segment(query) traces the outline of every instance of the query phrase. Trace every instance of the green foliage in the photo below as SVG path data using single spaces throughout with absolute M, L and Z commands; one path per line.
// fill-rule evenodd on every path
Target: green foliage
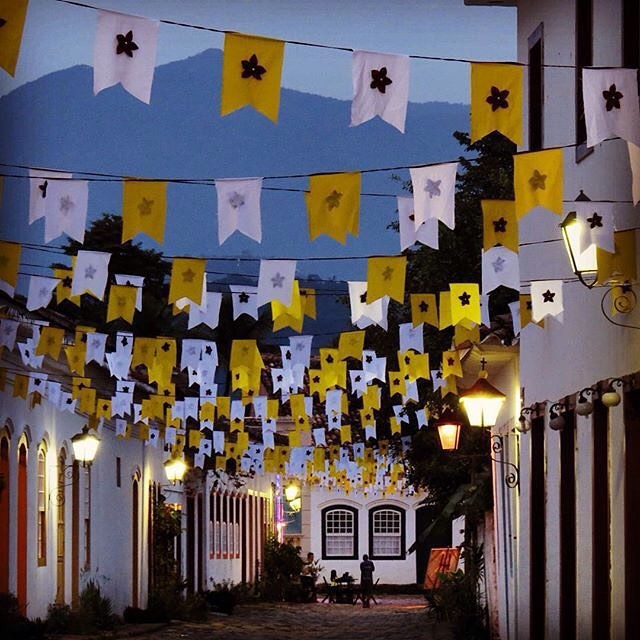
M 276 536 L 270 536 L 265 543 L 263 569 L 261 579 L 261 594 L 263 599 L 270 600 L 296 599 L 300 592 L 299 578 L 304 563 L 300 555 L 300 547 L 295 546 L 290 542 L 280 543 Z
M 25 617 L 21 612 L 17 598 L 12 593 L 0 593 L 0 629 L 2 640 L 40 640 L 45 637 L 46 625 L 40 619 L 30 620 Z
M 75 620 L 74 627 L 81 632 L 85 631 L 112 629 L 115 625 L 117 618 L 113 615 L 112 606 L 110 599 L 102 595 L 100 584 L 90 579 L 80 593 L 77 610 L 73 612 Z
M 69 631 L 72 626 L 73 613 L 69 605 L 65 604 L 52 603 L 48 605 L 46 621 L 47 632 L 53 634 L 61 634 Z

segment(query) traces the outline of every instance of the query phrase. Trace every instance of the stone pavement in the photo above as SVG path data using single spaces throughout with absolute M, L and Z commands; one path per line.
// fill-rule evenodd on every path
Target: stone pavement
M 313 640 L 452 640 L 446 624 L 432 622 L 427 616 L 424 598 L 417 596 L 392 596 L 378 595 L 379 604 L 365 610 L 361 605 L 344 605 L 322 603 L 300 604 L 276 603 L 260 603 L 237 606 L 233 616 L 211 615 L 206 623 L 174 623 L 145 637 L 155 640 Z

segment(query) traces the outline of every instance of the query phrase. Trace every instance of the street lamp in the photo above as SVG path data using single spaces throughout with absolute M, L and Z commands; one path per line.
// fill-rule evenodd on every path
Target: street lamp
M 187 469 L 187 465 L 183 457 L 176 454 L 174 454 L 169 459 L 164 462 L 164 467 L 167 478 L 173 485 L 182 481 Z
M 286 486 L 284 493 L 287 501 L 292 512 L 296 512 L 300 511 L 301 507 L 301 494 L 300 487 L 296 482 L 292 482 Z
M 568 254 L 572 270 L 583 285 L 590 289 L 594 287 L 597 281 L 597 246 L 593 244 L 583 250 L 582 237 L 587 231 L 583 222 L 577 218 L 576 212 L 570 212 L 560 224 L 560 226 L 566 250 Z M 588 283 L 585 279 L 585 276 L 594 279 Z
M 490 427 L 494 426 L 501 408 L 506 398 L 506 396 L 487 381 L 488 374 L 485 369 L 486 361 L 482 357 L 481 364 L 482 367 L 477 381 L 467 390 L 460 394 L 459 400 L 466 412 L 470 425 L 481 427 Z
M 95 457 L 100 440 L 97 436 L 90 432 L 88 426 L 84 425 L 81 432 L 71 437 L 71 442 L 75 460 L 82 463 L 83 468 L 84 467 L 91 465 Z
M 460 420 L 456 418 L 453 412 L 449 409 L 445 409 L 441 416 L 434 423 L 438 430 L 439 439 L 443 450 L 457 450 L 459 442 L 460 431 L 462 424 Z

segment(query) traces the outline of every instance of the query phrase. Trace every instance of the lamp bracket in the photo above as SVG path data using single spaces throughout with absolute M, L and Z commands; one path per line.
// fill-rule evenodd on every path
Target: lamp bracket
M 503 460 L 502 456 L 504 448 L 503 440 L 503 436 L 495 434 L 491 434 L 491 449 L 493 453 L 500 456 L 499 458 L 490 455 L 490 459 L 494 462 L 501 465 L 509 467 L 511 470 L 505 470 L 504 480 L 505 484 L 509 489 L 513 489 L 519 487 L 519 467 L 515 464 L 511 462 Z

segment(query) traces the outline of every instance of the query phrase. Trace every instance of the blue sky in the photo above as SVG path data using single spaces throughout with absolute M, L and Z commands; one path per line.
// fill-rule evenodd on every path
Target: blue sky
M 132 14 L 280 38 L 383 52 L 468 58 L 482 60 L 510 60 L 516 57 L 514 8 L 492 7 L 465 7 L 462 0 L 286 0 L 87 0 L 87 4 Z M 65 4 L 54 0 L 31 0 L 15 79 L 0 70 L 0 95 L 48 73 L 79 64 L 91 65 L 96 14 L 94 10 Z M 286 49 L 282 85 L 289 88 L 344 99 L 351 99 L 350 53 L 289 44 Z M 440 101 L 468 102 L 468 64 L 414 60 L 411 69 L 412 78 L 410 100 L 414 102 Z M 208 48 L 222 48 L 223 35 L 163 23 L 161 30 L 157 64 L 188 57 Z

